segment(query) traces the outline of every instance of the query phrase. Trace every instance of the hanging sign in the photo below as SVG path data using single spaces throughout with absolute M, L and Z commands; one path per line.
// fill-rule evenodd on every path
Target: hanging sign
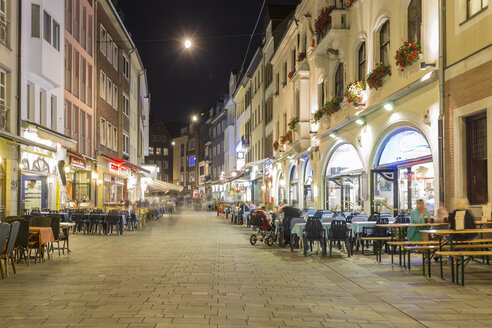
M 79 158 L 71 156 L 70 159 L 70 164 L 73 166 L 85 169 L 87 168 L 87 163 L 83 160 Z

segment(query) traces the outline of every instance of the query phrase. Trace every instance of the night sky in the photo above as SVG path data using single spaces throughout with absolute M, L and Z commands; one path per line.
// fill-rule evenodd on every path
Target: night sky
M 125 24 L 137 46 L 148 74 L 148 80 L 151 96 L 151 116 L 158 117 L 167 120 L 187 119 L 192 113 L 200 112 L 214 105 L 222 92 L 227 91 L 230 71 L 241 67 L 251 34 L 263 2 L 262 0 L 146 0 L 117 0 L 117 6 L 123 10 Z M 255 36 L 249 51 L 250 57 L 261 43 L 261 36 Z M 267 0 L 267 4 L 297 4 L 299 0 Z M 183 42 L 186 37 L 192 38 L 194 46 L 190 49 L 184 49 Z M 256 33 L 261 33 L 262 21 L 260 21 Z

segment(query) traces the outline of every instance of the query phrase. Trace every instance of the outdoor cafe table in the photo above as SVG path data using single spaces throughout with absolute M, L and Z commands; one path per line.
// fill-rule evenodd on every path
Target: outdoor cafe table
M 54 241 L 54 235 L 51 227 L 29 227 L 29 232 L 32 234 L 37 236 L 38 240 L 40 246 Z M 44 259 L 44 249 L 45 248 L 41 247 L 41 258 Z
M 456 242 L 455 244 L 452 236 L 460 234 L 480 234 L 481 238 L 483 233 L 492 233 L 492 228 L 483 228 L 479 229 L 473 229 L 453 230 L 449 229 L 443 230 L 437 230 L 433 229 L 427 230 L 421 230 L 422 233 L 437 235 L 439 239 L 439 250 L 441 251 L 444 245 L 449 242 L 450 250 L 454 250 L 456 246 Z M 454 257 L 451 257 L 451 270 L 452 282 L 455 283 L 454 261 Z M 443 274 L 442 257 L 441 255 L 440 260 L 441 279 L 444 279 Z M 442 238 L 446 236 L 450 238 L 446 240 L 445 238 Z M 456 283 L 458 280 L 456 276 Z

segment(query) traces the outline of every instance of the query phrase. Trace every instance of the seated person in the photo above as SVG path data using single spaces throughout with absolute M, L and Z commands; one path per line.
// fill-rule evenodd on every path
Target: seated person
M 417 207 L 411 211 L 410 218 L 410 224 L 414 224 L 425 223 L 427 218 L 428 220 L 431 216 L 431 214 L 426 208 L 425 203 L 422 199 L 418 199 L 416 203 Z M 424 237 L 420 230 L 425 230 L 428 228 L 424 226 L 418 227 L 408 227 L 407 232 L 407 239 L 410 241 L 420 241 L 424 240 Z M 426 235 L 425 240 L 429 237 Z
M 456 219 L 457 215 L 463 215 L 464 210 L 464 224 L 463 229 L 475 229 L 476 227 L 474 220 L 474 217 L 472 213 L 469 209 L 469 204 L 467 198 L 455 198 L 455 208 L 456 208 L 453 212 L 449 214 L 448 221 L 450 224 L 450 229 L 456 230 L 457 224 Z M 470 240 L 474 238 L 477 234 L 457 234 L 453 236 L 453 239 L 458 240 Z

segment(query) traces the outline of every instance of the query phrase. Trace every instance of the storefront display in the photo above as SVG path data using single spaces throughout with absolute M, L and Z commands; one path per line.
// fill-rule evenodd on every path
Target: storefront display
M 423 199 L 428 209 L 432 211 L 434 207 L 435 196 L 434 191 L 434 166 L 430 149 L 428 142 L 420 132 L 412 129 L 402 129 L 391 134 L 382 148 L 377 165 L 372 171 L 372 192 L 371 207 L 372 212 L 396 214 L 400 212 L 408 212 L 415 207 L 416 200 Z
M 123 191 L 125 183 L 123 179 L 118 177 L 107 174 L 104 174 L 103 191 L 104 189 L 104 204 L 117 204 L 121 203 L 124 199 Z
M 330 159 L 326 170 L 325 181 L 325 208 L 331 210 L 358 211 L 362 211 L 362 189 L 361 187 L 363 175 L 363 166 L 356 149 L 351 145 L 346 143 L 339 146 L 333 153 Z

